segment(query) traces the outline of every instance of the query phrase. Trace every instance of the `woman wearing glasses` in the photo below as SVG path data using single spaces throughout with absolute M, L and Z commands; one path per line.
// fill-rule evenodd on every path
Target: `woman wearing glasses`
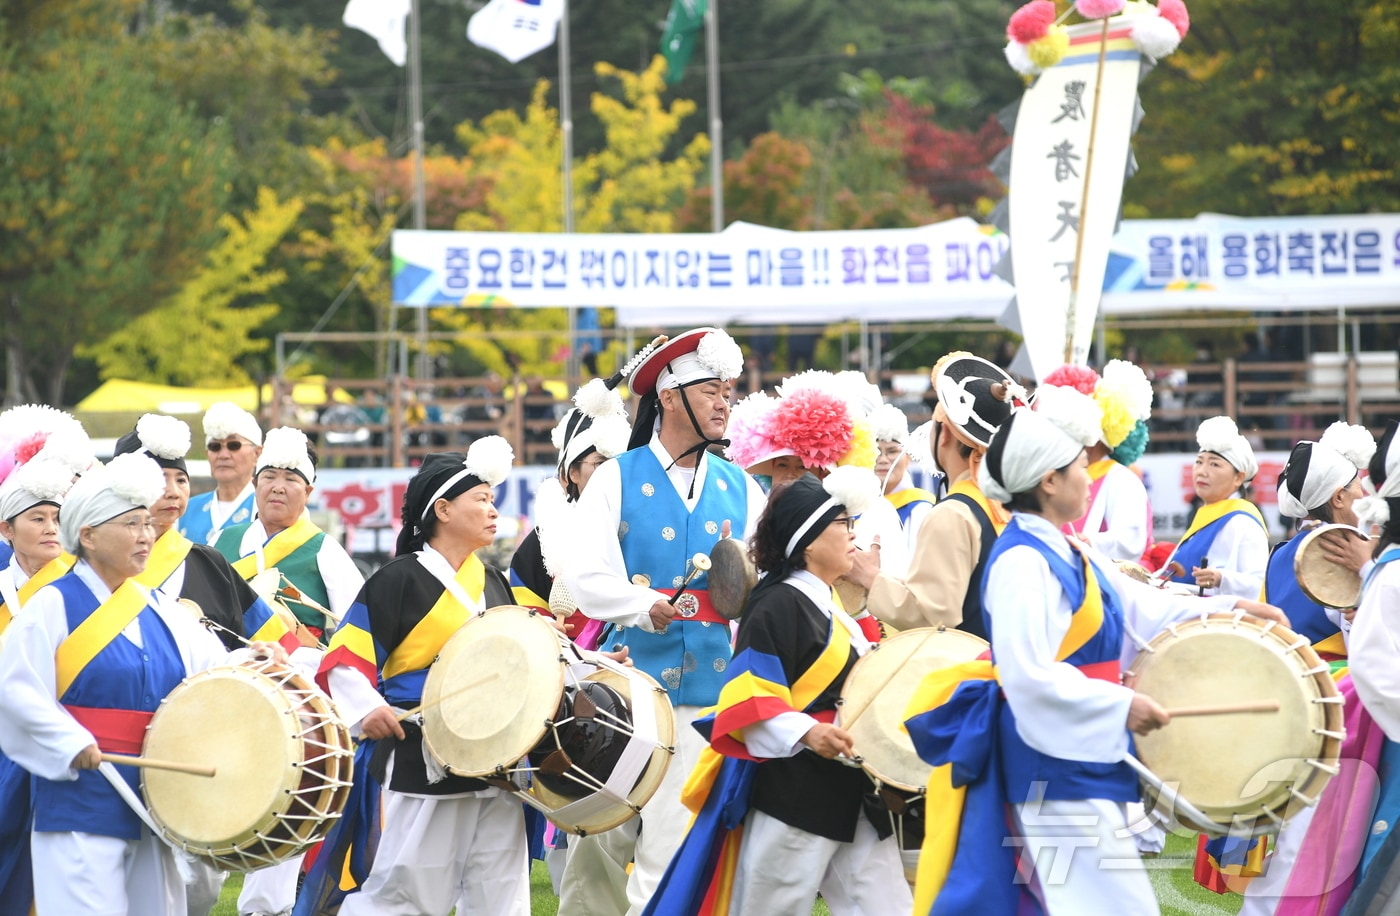
M 195 543 L 214 545 L 225 527 L 250 522 L 254 513 L 254 490 L 252 482 L 263 439 L 262 431 L 253 415 L 230 402 L 217 402 L 206 411 L 203 422 L 210 472 L 216 484 L 215 490 L 193 496 L 179 522 L 179 533 Z
M 150 835 L 107 780 L 122 779 L 139 793 L 139 778 L 135 768 L 117 767 L 109 773 L 96 773 L 102 753 L 139 754 L 147 724 L 162 700 L 189 675 L 229 660 L 223 646 L 182 608 L 133 580 L 144 570 L 156 538 L 149 510 L 165 489 L 160 466 L 144 455 L 128 454 L 85 474 L 65 497 L 60 525 L 63 546 L 78 558 L 74 570 L 36 593 L 10 628 L 0 659 L 0 678 L 6 701 L 0 708 L 0 746 L 34 776 L 33 852 L 37 912 L 185 916 L 187 899 L 168 847 Z M 286 653 L 276 644 L 255 643 L 254 651 L 286 662 Z
M 842 466 L 821 481 L 811 475 L 774 487 L 749 547 L 756 566 L 766 574 L 743 611 L 726 683 L 710 726 L 711 749 L 690 779 L 707 772 L 719 773 L 661 891 L 647 908 L 650 913 L 683 912 L 721 876 L 705 871 L 716 845 L 738 842 L 737 859 L 721 854 L 718 861 L 736 861 L 729 908 L 731 914 L 809 914 L 818 892 L 869 913 L 909 912 L 912 900 L 895 838 L 880 838 L 862 803 L 871 783 L 863 771 L 835 759 L 852 752 L 852 737 L 835 723 L 836 702 L 852 665 L 871 647 L 857 623 L 832 603 L 832 585 L 851 568 L 856 548 L 853 517 L 880 498 L 879 482 L 869 469 Z M 726 832 L 725 821 L 740 816 L 732 801 L 748 796 L 742 831 Z

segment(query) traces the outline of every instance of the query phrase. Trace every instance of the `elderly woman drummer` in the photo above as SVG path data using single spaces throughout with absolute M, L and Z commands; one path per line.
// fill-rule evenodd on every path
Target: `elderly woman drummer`
M 995 669 L 987 662 L 922 695 L 928 705 L 906 723 L 924 760 L 971 774 L 955 851 L 942 848 L 931 838 L 923 849 L 914 911 L 981 912 L 1014 912 L 1035 892 L 1047 914 L 1150 914 L 1159 911 L 1151 886 L 1142 869 L 1102 866 L 1106 861 L 1133 862 L 1139 855 L 1125 823 L 1124 804 L 1139 799 L 1138 779 L 1126 763 L 1131 732 L 1145 733 L 1168 723 L 1169 715 L 1155 700 L 1119 683 L 1120 663 L 1166 624 L 1205 612 L 1238 609 L 1283 622 L 1279 609 L 1229 596 L 1206 599 L 1172 596 L 1127 578 L 1106 558 L 1063 535 L 1062 526 L 1084 515 L 1090 491 L 1085 447 L 1098 439 L 1097 406 L 1086 396 L 1067 390 L 1072 395 L 1055 399 L 1056 413 L 1018 409 L 993 437 L 979 475 L 983 491 L 1012 510 L 1012 519 L 994 545 L 981 588 Z M 1016 876 L 1018 860 L 1056 871 L 1028 884 Z M 930 812 L 949 802 L 932 793 L 927 802 Z M 993 748 L 989 756 L 966 757 L 972 747 Z M 1004 846 L 1008 819 L 1019 838 Z
M 0 681 L 5 687 L 6 702 L 0 709 L 0 746 L 36 777 L 33 850 L 38 912 L 184 916 L 185 892 L 167 847 L 150 835 L 97 768 L 103 753 L 140 753 L 145 725 L 163 698 L 188 675 L 228 660 L 228 652 L 185 610 L 133 581 L 145 567 L 154 539 L 149 509 L 165 489 L 161 470 L 149 457 L 128 454 L 84 475 L 66 496 L 61 522 L 62 544 L 78 557 L 73 571 L 37 592 L 15 623 L 0 656 Z M 285 652 L 274 644 L 256 644 L 257 651 L 285 662 Z M 114 775 L 138 790 L 136 770 L 121 766 Z
M 911 903 L 898 845 L 891 835 L 881 839 L 862 803 L 870 783 L 863 772 L 836 759 L 853 751 L 851 735 L 835 723 L 836 703 L 849 670 L 871 646 L 856 622 L 832 602 L 832 584 L 851 569 L 856 547 L 853 517 L 880 498 L 879 482 L 868 468 L 839 467 L 822 481 L 810 475 L 774 487 L 750 546 L 756 566 L 767 574 L 746 605 L 737 634 L 734 658 L 711 725 L 711 751 L 697 769 L 700 774 L 714 767 L 715 752 L 744 763 L 752 786 L 741 832 L 726 833 L 712 816 L 712 804 L 705 805 L 648 913 L 694 912 L 687 905 L 694 887 L 730 886 L 730 914 L 808 914 L 819 891 L 869 913 L 906 913 Z M 681 882 L 676 875 L 705 871 L 705 863 L 732 858 L 710 854 L 717 843 L 739 842 L 732 885 L 709 874 Z M 729 786 L 714 785 L 708 795 L 715 800 L 728 796 Z

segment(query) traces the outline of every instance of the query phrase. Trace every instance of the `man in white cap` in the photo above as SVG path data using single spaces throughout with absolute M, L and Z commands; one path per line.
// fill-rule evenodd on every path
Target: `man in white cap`
M 179 533 L 193 542 L 214 545 L 225 527 L 250 522 L 254 513 L 253 475 L 263 441 L 263 434 L 254 416 L 231 402 L 217 402 L 206 411 L 203 422 L 210 472 L 216 483 L 215 490 L 192 496 L 178 526 Z
M 576 551 L 564 575 L 577 604 L 590 616 L 611 624 L 601 644 L 608 649 L 628 648 L 635 665 L 665 686 L 677 713 L 678 747 L 662 784 L 637 819 L 604 834 L 582 838 L 573 848 L 561 886 L 561 913 L 616 915 L 640 912 L 653 893 L 686 828 L 690 814 L 681 802 L 681 788 L 706 743 L 691 725 L 702 708 L 716 703 L 731 655 L 729 626 L 710 604 L 704 573 L 694 577 L 684 595 L 672 601 L 686 577 L 689 558 L 707 552 L 730 531 L 749 536 L 766 501 L 759 484 L 737 467 L 711 454 L 710 447 L 724 444 L 733 380 L 743 369 L 742 353 L 725 331 L 701 327 L 679 336 L 644 354 L 631 377 L 631 389 L 642 398 L 628 451 L 598 467 L 579 501 L 575 519 Z M 630 878 L 625 868 L 635 859 Z

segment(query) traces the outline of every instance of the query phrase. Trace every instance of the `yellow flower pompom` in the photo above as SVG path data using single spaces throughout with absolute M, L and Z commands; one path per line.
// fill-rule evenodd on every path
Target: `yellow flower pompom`
M 1070 41 L 1068 31 L 1063 25 L 1051 26 L 1046 36 L 1030 43 L 1027 48 L 1031 61 L 1042 70 L 1048 69 L 1058 64 L 1068 52 Z
M 1131 402 L 1128 392 L 1113 385 L 1100 381 L 1094 392 L 1094 399 L 1099 405 L 1102 411 L 1102 429 L 1105 442 L 1111 449 L 1121 445 L 1135 427 L 1137 420 L 1130 408 Z
M 878 453 L 878 449 L 873 429 L 869 422 L 863 419 L 853 420 L 853 437 L 850 449 L 838 462 L 838 466 L 854 466 L 873 469 L 875 465 Z

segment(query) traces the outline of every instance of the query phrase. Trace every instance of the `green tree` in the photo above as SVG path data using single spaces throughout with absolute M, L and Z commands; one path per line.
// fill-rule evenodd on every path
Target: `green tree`
M 31 47 L 22 61 L 12 48 L 0 48 L 0 157 L 6 162 L 6 180 L 0 183 L 0 286 L 8 373 L 7 397 L 63 402 L 64 384 L 76 343 L 99 341 L 164 299 L 187 279 L 216 235 L 216 221 L 223 208 L 230 158 L 224 129 L 201 122 L 155 83 L 137 55 L 126 44 L 53 38 L 39 54 Z
M 1295 0 L 1197 0 L 1191 4 L 1192 27 L 1181 46 L 1144 81 L 1141 90 L 1146 116 L 1133 145 L 1142 171 L 1125 186 L 1125 198 L 1143 214 L 1158 217 L 1192 217 L 1203 210 L 1253 216 L 1393 210 L 1400 206 L 1400 134 L 1397 101 L 1400 97 L 1400 24 L 1393 4 L 1366 0 L 1339 0 L 1325 5 Z
M 249 299 L 263 297 L 286 279 L 282 271 L 264 269 L 268 254 L 292 228 L 304 206 L 300 200 L 279 201 L 275 193 L 265 188 L 259 191 L 256 209 L 245 214 L 243 221 L 227 214 L 219 221 L 225 237 L 210 251 L 199 271 L 166 302 L 138 317 L 99 343 L 80 347 L 78 355 L 96 359 L 103 378 L 141 379 L 171 385 L 216 387 L 251 383 L 252 379 L 239 363 L 247 355 L 267 350 L 269 342 L 251 337 L 257 328 L 279 311 L 276 303 L 243 304 Z

